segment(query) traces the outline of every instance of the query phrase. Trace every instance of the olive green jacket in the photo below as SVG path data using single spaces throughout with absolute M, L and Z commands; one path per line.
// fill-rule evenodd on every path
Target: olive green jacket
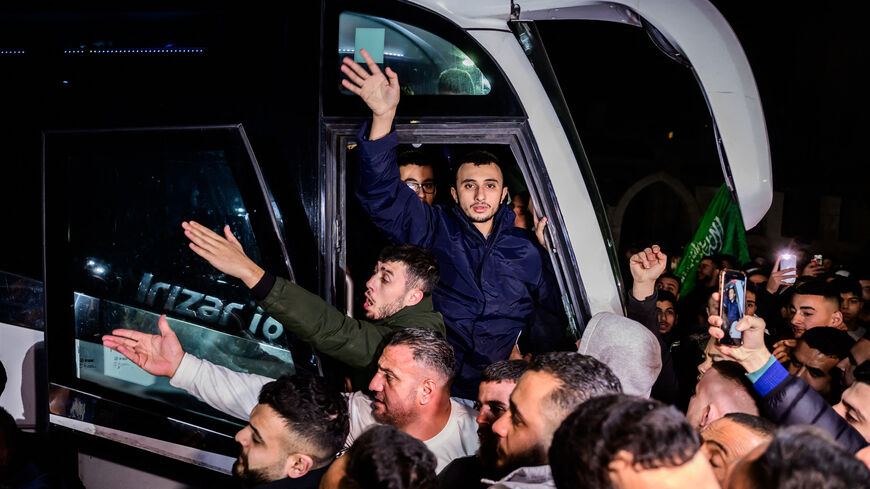
M 351 318 L 318 296 L 287 280 L 277 277 L 275 284 L 260 304 L 263 309 L 290 331 L 322 353 L 330 356 L 354 368 L 373 369 L 389 337 L 398 330 L 409 328 L 418 328 L 436 331 L 444 336 L 446 332 L 441 313 L 434 313 L 431 296 L 426 296 L 416 305 L 404 307 L 392 316 L 372 322 Z

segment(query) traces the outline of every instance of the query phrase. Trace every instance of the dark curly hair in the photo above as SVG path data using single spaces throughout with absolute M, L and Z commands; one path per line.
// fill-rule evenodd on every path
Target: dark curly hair
M 434 255 L 427 250 L 419 246 L 405 243 L 385 247 L 380 253 L 378 262 L 399 262 L 405 264 L 408 276 L 407 286 L 409 291 L 412 288 L 419 288 L 426 295 L 430 295 L 440 279 L 440 271 L 438 263 Z
M 338 485 L 342 489 L 438 489 L 436 473 L 437 461 L 435 455 L 420 441 L 390 425 L 378 425 L 371 428 L 358 437 L 346 454 L 347 459 L 346 474 Z
M 262 386 L 257 403 L 267 405 L 278 413 L 284 420 L 290 431 L 312 446 L 317 453 L 310 453 L 316 468 L 327 465 L 343 447 L 349 431 L 349 421 L 347 401 L 337 390 L 331 388 L 324 378 L 301 374 L 283 376 Z
M 679 466 L 691 459 L 701 447 L 700 437 L 676 408 L 654 400 L 620 394 L 615 394 L 593 398 L 582 404 L 566 419 L 555 433 L 549 452 L 549 459 L 555 483 L 559 489 L 577 488 L 594 489 L 612 489 L 609 465 L 619 451 L 626 451 L 632 455 L 634 465 L 644 469 Z

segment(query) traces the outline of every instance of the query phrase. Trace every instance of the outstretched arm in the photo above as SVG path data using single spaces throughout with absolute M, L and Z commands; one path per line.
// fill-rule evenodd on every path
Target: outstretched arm
M 397 75 L 391 68 L 387 67 L 384 75 L 366 50 L 361 49 L 360 53 L 366 62 L 368 71 L 348 57 L 343 58 L 343 64 L 340 69 L 348 78 L 341 81 L 343 86 L 360 97 L 372 111 L 373 115 L 372 125 L 370 129 L 369 140 L 377 140 L 390 133 L 400 96 L 400 89 Z
M 141 368 L 152 375 L 172 377 L 176 372 L 184 355 L 184 351 L 177 337 L 169 326 L 165 315 L 161 315 L 158 321 L 160 335 L 154 335 L 126 329 L 119 329 L 113 330 L 111 335 L 105 335 L 102 339 L 104 346 L 119 352 Z
M 185 234 L 192 242 L 188 245 L 196 254 L 205 259 L 213 266 L 222 272 L 242 280 L 248 288 L 253 288 L 266 272 L 248 258 L 238 240 L 233 236 L 228 225 L 224 225 L 224 233 L 223 237 L 194 221 L 182 222 Z

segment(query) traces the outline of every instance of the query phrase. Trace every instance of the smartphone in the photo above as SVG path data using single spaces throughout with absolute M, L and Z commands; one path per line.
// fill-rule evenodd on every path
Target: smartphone
M 796 257 L 794 254 L 786 253 L 780 255 L 780 270 L 791 268 L 796 268 Z M 782 279 L 783 282 L 793 284 L 797 275 L 795 271 L 794 276 L 790 276 Z
M 823 255 L 819 254 L 815 254 L 813 259 L 816 263 L 819 266 L 823 266 Z
M 746 289 L 746 275 L 743 271 L 726 269 L 721 273 L 719 289 L 720 299 L 719 315 L 722 320 L 722 328 L 725 336 L 719 342 L 724 345 L 737 346 L 743 345 L 743 334 L 735 328 L 738 321 L 744 317 Z

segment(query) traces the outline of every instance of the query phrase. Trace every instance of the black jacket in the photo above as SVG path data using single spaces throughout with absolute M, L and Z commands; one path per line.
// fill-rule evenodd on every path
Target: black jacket
M 795 425 L 813 425 L 826 431 L 833 436 L 835 440 L 853 453 L 865 447 L 868 443 L 859 432 L 855 429 L 829 405 L 821 395 L 802 379 L 789 374 L 781 383 L 763 397 L 760 406 L 761 414 L 778 425 L 786 426 Z

